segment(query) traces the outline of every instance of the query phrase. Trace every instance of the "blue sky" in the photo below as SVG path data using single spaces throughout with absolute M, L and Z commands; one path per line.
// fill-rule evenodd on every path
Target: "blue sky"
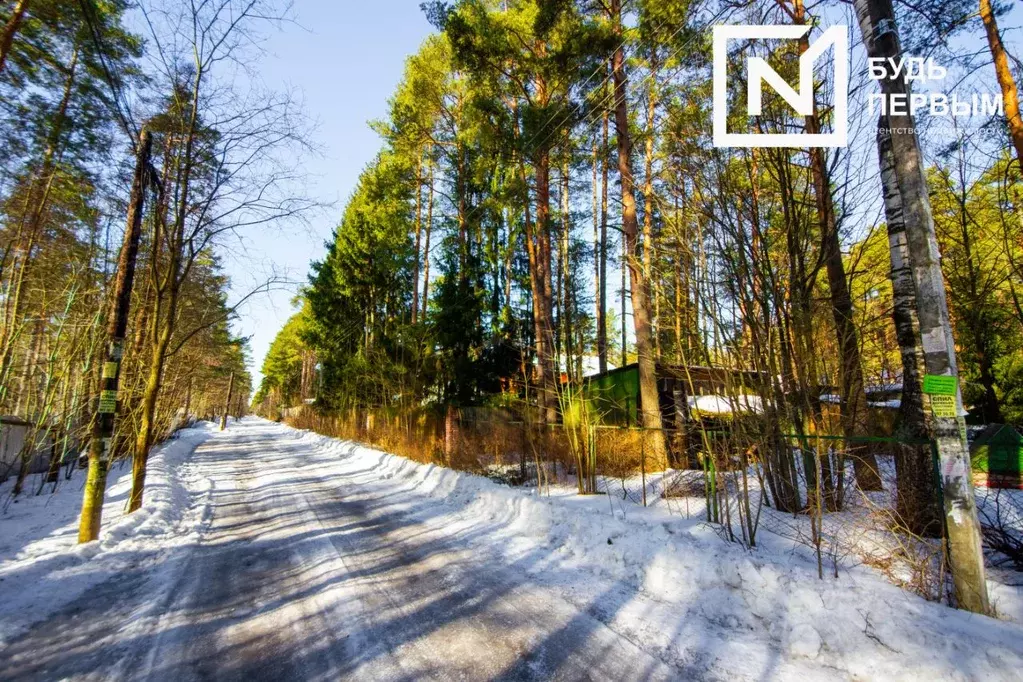
M 234 326 L 235 333 L 251 337 L 251 362 L 257 384 L 259 367 L 274 336 L 294 310 L 291 302 L 305 281 L 311 261 L 324 257 L 325 245 L 362 170 L 380 149 L 381 139 L 368 127 L 368 121 L 386 116 L 388 100 L 401 77 L 405 61 L 432 30 L 419 8 L 419 0 L 296 0 L 293 24 L 270 36 L 259 70 L 263 83 L 270 88 L 297 90 L 307 114 L 317 125 L 311 136 L 323 153 L 311 159 L 306 169 L 310 179 L 304 191 L 318 201 L 332 204 L 308 217 L 307 223 L 295 222 L 276 229 L 246 233 L 244 243 L 233 241 L 224 254 L 236 299 L 272 274 L 285 274 L 295 282 L 288 288 L 259 296 L 245 303 Z M 1019 26 L 1023 18 L 1023 8 L 1018 6 L 1000 22 L 1005 42 L 1018 54 Z M 979 24 L 960 40 L 969 52 L 987 50 Z M 867 225 L 880 218 L 880 203 L 875 201 L 859 208 Z M 998 92 L 989 62 L 978 71 L 988 90 Z M 869 145 L 864 167 L 869 174 L 877 171 Z M 854 31 L 853 46 L 859 45 Z
M 260 65 L 261 77 L 267 87 L 298 90 L 307 115 L 317 124 L 312 139 L 321 149 L 321 155 L 311 159 L 306 170 L 310 176 L 306 191 L 317 200 L 334 204 L 310 216 L 307 224 L 284 224 L 279 229 L 247 233 L 243 252 L 237 242 L 232 242 L 225 261 L 235 294 L 246 292 L 272 272 L 284 272 L 299 283 L 289 289 L 259 296 L 246 302 L 234 327 L 235 333 L 251 337 L 252 369 L 258 371 L 271 340 L 293 311 L 291 301 L 306 276 L 311 261 L 323 257 L 325 244 L 363 167 L 376 155 L 382 143 L 368 125 L 368 121 L 385 116 L 388 100 L 401 77 L 405 61 L 432 30 L 419 8 L 419 0 L 298 0 L 293 10 L 298 25 L 290 25 L 272 35 L 266 45 L 267 53 Z

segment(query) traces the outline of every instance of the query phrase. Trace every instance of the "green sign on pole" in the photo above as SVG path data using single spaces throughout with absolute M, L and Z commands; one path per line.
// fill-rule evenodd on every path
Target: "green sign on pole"
M 957 388 L 957 378 L 953 376 L 937 375 L 932 375 L 928 374 L 924 376 L 923 389 L 923 393 L 930 395 L 955 395 Z
M 99 413 L 104 414 L 111 414 L 116 413 L 117 398 L 118 392 L 114 390 L 102 390 L 100 396 Z

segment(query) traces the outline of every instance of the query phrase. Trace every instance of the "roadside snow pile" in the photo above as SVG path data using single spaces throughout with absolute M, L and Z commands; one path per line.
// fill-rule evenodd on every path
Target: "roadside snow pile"
M 926 601 L 886 582 L 866 569 L 845 570 L 838 578 L 817 579 L 816 566 L 799 554 L 769 547 L 750 552 L 722 540 L 711 525 L 642 509 L 616 510 L 606 496 L 548 498 L 433 465 L 421 465 L 365 446 L 292 430 L 318 454 L 341 457 L 340 472 L 365 485 L 387 486 L 391 493 L 409 498 L 408 513 L 472 539 L 474 551 L 498 555 L 506 565 L 524 565 L 532 580 L 558 585 L 591 611 L 604 608 L 594 597 L 620 600 L 607 616 L 616 628 L 653 647 L 663 659 L 683 664 L 705 663 L 743 678 L 777 670 L 780 663 L 813 673 L 814 678 L 857 679 L 1017 679 L 1023 667 L 1023 626 L 958 611 Z M 450 512 L 441 517 L 421 503 L 423 495 L 444 504 Z
M 179 431 L 174 438 L 154 449 L 148 461 L 144 507 L 132 515 L 124 513 L 131 483 L 131 462 L 116 462 L 109 473 L 103 513 L 103 525 L 99 541 L 77 545 L 78 522 L 86 470 L 76 470 L 70 480 L 63 480 L 63 471 L 57 492 L 49 495 L 50 483 L 42 495 L 34 495 L 39 481 L 33 476 L 21 497 L 11 499 L 12 479 L 0 487 L 0 646 L 22 630 L 80 596 L 87 589 L 114 576 L 125 567 L 136 565 L 170 544 L 180 544 L 195 539 L 203 513 L 203 500 L 191 507 L 185 480 L 193 490 L 210 485 L 185 462 L 194 449 L 214 433 L 214 425 L 203 421 L 194 427 Z

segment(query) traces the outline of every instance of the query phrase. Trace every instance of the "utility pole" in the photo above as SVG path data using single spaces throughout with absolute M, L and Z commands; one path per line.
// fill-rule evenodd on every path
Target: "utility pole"
M 929 407 L 928 432 L 937 447 L 952 573 L 958 606 L 974 612 L 990 613 L 980 530 L 975 503 L 956 357 L 933 218 L 928 196 L 922 154 L 908 105 L 898 114 L 887 108 L 895 176 L 901 197 L 905 227 L 900 248 L 892 248 L 892 254 L 901 253 L 909 262 L 915 287 L 920 346 L 923 350 L 925 409 Z M 903 58 L 891 0 L 853 0 L 868 57 L 890 59 L 899 64 Z M 885 76 L 879 80 L 885 103 L 892 103 L 892 94 L 909 101 L 909 87 L 903 76 L 890 77 L 893 62 L 886 62 Z
M 220 429 L 221 431 L 225 430 L 227 424 L 229 412 L 231 408 L 231 402 L 233 390 L 234 378 L 234 372 L 232 371 L 229 378 L 228 390 L 223 412 L 221 419 Z
M 100 527 L 110 453 L 110 446 L 117 409 L 120 366 L 128 320 L 147 187 L 155 182 L 156 176 L 150 164 L 152 141 L 150 132 L 143 127 L 137 147 L 135 167 L 127 214 L 127 224 L 120 253 L 107 320 L 107 356 L 102 368 L 97 411 L 93 419 L 89 453 L 89 462 L 79 526 L 79 543 L 89 542 L 98 538 Z

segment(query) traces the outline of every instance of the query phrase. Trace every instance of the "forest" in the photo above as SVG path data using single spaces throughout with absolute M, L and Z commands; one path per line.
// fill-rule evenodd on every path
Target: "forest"
M 1023 667 L 1023 124 L 1019 100 L 1022 4 L 1001 0 L 0 0 L 0 679 L 674 680 L 1015 679 Z
M 266 355 L 253 407 L 261 414 L 337 435 L 367 440 L 422 461 L 482 472 L 491 464 L 515 463 L 540 486 L 542 471 L 573 474 L 581 492 L 595 492 L 598 471 L 677 468 L 754 467 L 771 493 L 765 504 L 793 513 L 837 510 L 850 490 L 875 491 L 898 481 L 891 526 L 918 536 L 948 535 L 960 604 L 985 611 L 966 427 L 1023 423 L 1023 209 L 1020 205 L 1023 140 L 1010 3 L 964 0 L 818 2 L 661 0 L 437 0 L 420 6 L 436 30 L 409 59 L 384 117 L 371 123 L 383 143 L 365 168 L 289 319 Z M 720 24 L 807 26 L 802 39 L 734 42 L 723 59 L 738 81 L 728 95 L 727 128 L 738 132 L 815 134 L 837 130 L 836 89 L 849 98 L 848 144 L 842 147 L 721 147 L 713 140 L 713 27 Z M 817 32 L 833 25 L 849 26 L 851 52 L 848 84 L 818 70 L 807 115 L 767 87 L 756 115 L 749 115 L 741 60 L 758 56 L 792 84 Z M 893 100 L 921 91 L 991 103 L 951 117 L 937 109 L 877 111 L 877 89 Z M 635 367 L 635 399 L 623 424 L 593 388 L 598 378 Z M 906 78 L 904 59 L 940 65 L 940 79 Z M 759 511 L 737 508 L 745 540 L 752 542 Z M 944 411 L 931 376 L 956 376 Z M 888 78 L 873 79 L 867 61 L 894 65 Z M 684 397 L 665 411 L 665 385 Z M 957 512 L 944 532 L 940 501 Z M 728 408 L 706 409 L 707 392 Z M 610 424 L 631 428 L 603 435 Z
M 245 413 L 251 390 L 248 341 L 231 330 L 243 301 L 277 284 L 270 278 L 248 293 L 233 290 L 222 265 L 228 244 L 285 219 L 296 219 L 311 204 L 291 187 L 305 141 L 299 113 L 289 93 L 262 90 L 240 70 L 262 34 L 285 17 L 273 4 L 259 0 L 241 3 L 126 2 L 122 0 L 17 0 L 0 6 L 0 346 L 0 414 L 4 415 L 0 480 L 16 479 L 4 507 L 19 496 L 53 491 L 79 467 L 89 466 L 79 538 L 84 542 L 98 537 L 107 471 L 112 464 L 128 462 L 132 470 L 131 511 L 143 505 L 147 458 L 153 446 L 191 419 Z M 42 468 L 37 486 L 26 482 Z
M 1023 457 L 974 454 L 980 442 L 1007 443 L 1023 454 L 1023 121 L 1019 110 L 1018 7 L 1002 0 L 433 0 L 419 6 L 433 32 L 408 59 L 383 116 L 369 123 L 381 145 L 335 213 L 336 227 L 295 298 L 295 312 L 260 360 L 237 327 L 247 301 L 291 285 L 274 273 L 244 288 L 226 272 L 258 235 L 289 239 L 326 203 L 308 195 L 307 162 L 318 148 L 298 92 L 264 82 L 259 63 L 266 37 L 292 24 L 293 6 L 272 0 L 4 0 L 0 12 L 0 477 L 3 508 L 81 481 L 80 543 L 99 539 L 109 470 L 130 467 L 129 514 L 143 507 L 150 453 L 186 424 L 256 415 L 538 491 L 562 484 L 612 500 L 609 482 L 641 486 L 644 507 L 652 474 L 661 500 L 705 498 L 706 520 L 749 549 L 757 545 L 761 521 L 790 526 L 814 549 L 818 576 L 852 549 L 833 540 L 869 516 L 871 537 L 897 560 L 891 573 L 927 597 L 990 613 L 984 572 L 992 566 L 1023 568 L 1022 507 L 1003 517 L 1013 498 L 990 504 L 987 484 L 1018 484 Z M 834 147 L 721 144 L 724 131 L 766 139 L 775 134 L 844 137 Z M 721 26 L 795 28 L 794 39 L 716 39 Z

